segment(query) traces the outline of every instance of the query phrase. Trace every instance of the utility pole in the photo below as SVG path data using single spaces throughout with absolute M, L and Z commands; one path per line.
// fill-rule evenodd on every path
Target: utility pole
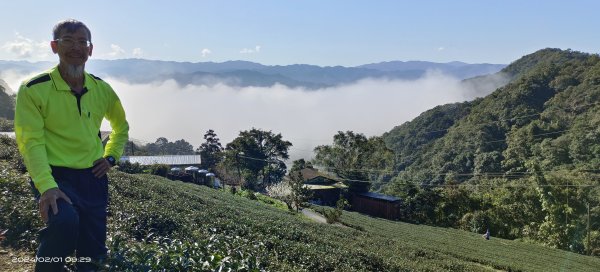
M 591 250 L 590 233 L 590 205 L 588 201 L 587 206 L 587 254 L 590 255 L 591 255 Z
M 242 181 L 241 180 L 241 174 L 239 158 L 240 153 L 236 153 L 236 162 L 238 173 L 238 185 L 241 185 Z M 241 152 L 242 155 L 245 155 L 243 154 L 245 153 Z
M 568 226 L 568 215 L 569 199 L 569 180 L 567 179 L 566 196 L 567 211 L 566 209 L 565 212 L 565 227 Z

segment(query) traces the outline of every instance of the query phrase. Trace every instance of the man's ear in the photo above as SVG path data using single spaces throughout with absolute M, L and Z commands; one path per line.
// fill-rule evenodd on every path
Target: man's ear
M 89 51 L 88 52 L 88 56 L 92 56 L 93 46 L 93 44 L 90 44 Z
M 58 53 L 58 45 L 57 41 L 50 41 L 50 45 L 53 53 L 56 54 Z

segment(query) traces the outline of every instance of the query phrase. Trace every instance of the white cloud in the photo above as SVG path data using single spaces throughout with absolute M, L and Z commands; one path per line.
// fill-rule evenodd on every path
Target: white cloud
M 203 142 L 202 136 L 209 129 L 215 130 L 224 145 L 231 142 L 240 132 L 254 127 L 279 133 L 294 144 L 290 152 L 292 159 L 305 158 L 312 158 L 312 149 L 318 145 L 331 144 L 333 135 L 338 131 L 352 130 L 369 136 L 380 135 L 396 126 L 414 118 L 424 111 L 441 104 L 468 100 L 472 98 L 457 79 L 439 74 L 432 73 L 414 81 L 384 80 L 367 79 L 353 84 L 316 90 L 307 90 L 277 85 L 270 87 L 233 87 L 222 84 L 211 86 L 188 85 L 184 87 L 178 85 L 172 80 L 154 84 L 130 84 L 111 79 L 107 79 L 118 93 L 125 108 L 131 128 L 130 137 L 153 143 L 158 137 L 166 137 L 170 140 L 185 139 L 196 147 Z
M 441 51 L 445 50 L 445 47 L 441 47 L 437 48 L 437 51 Z
M 202 136 L 209 129 L 215 130 L 224 145 L 237 137 L 239 132 L 254 127 L 279 133 L 294 144 L 290 151 L 291 161 L 300 158 L 311 159 L 314 147 L 325 144 L 331 144 L 333 136 L 338 131 L 350 130 L 370 136 L 381 135 L 396 126 L 413 119 L 421 113 L 438 105 L 469 100 L 486 94 L 474 91 L 477 86 L 466 86 L 458 79 L 434 72 L 430 72 L 423 77 L 415 80 L 396 80 L 366 79 L 352 84 L 315 90 L 308 90 L 277 85 L 270 87 L 234 87 L 219 83 L 212 86 L 188 85 L 184 87 L 180 86 L 173 80 L 144 84 L 131 84 L 111 78 L 105 78 L 117 92 L 125 108 L 131 129 L 130 137 L 152 143 L 159 137 L 167 137 L 171 142 L 183 138 L 196 147 L 203 142 Z M 31 75 L 20 74 L 16 71 L 1 71 L 0 75 L 15 91 L 21 81 Z M 105 122 L 103 129 L 110 129 Z
M 212 53 L 213 52 L 209 49 L 207 48 L 203 48 L 205 49 L 202 49 L 201 54 L 204 59 L 207 55 Z
M 134 57 L 141 57 L 143 54 L 143 52 L 141 48 L 134 48 L 132 53 Z
M 245 48 L 239 51 L 241 52 L 238 53 L 245 54 L 250 54 L 254 52 L 252 49 L 249 49 Z
M 260 45 L 256 45 L 254 49 L 244 48 L 238 53 L 244 54 L 248 54 L 259 53 L 261 49 L 261 47 Z
M 8 52 L 13 54 L 19 59 L 39 60 L 47 58 L 50 54 L 50 50 L 49 41 L 42 41 L 38 42 L 20 35 L 18 32 L 15 32 L 16 39 L 12 41 L 6 42 L 1 48 Z
M 4 80 L 5 81 L 12 92 L 16 92 L 23 81 L 29 79 L 34 76 L 38 74 L 43 71 L 34 71 L 27 73 L 22 73 L 21 71 L 13 70 L 2 70 L 4 71 L 0 71 L 0 79 Z
M 107 54 L 110 57 L 118 57 L 124 54 L 125 52 L 125 50 L 120 47 L 121 46 L 115 44 L 111 44 L 110 46 L 111 48 L 111 52 Z

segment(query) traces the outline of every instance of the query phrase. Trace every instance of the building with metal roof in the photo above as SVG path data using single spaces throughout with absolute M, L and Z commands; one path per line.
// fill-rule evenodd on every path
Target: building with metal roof
M 371 192 L 361 192 L 363 193 L 358 193 L 356 194 L 367 198 L 375 199 L 383 201 L 391 202 L 395 202 L 401 200 L 401 199 L 396 197 L 382 194 Z
M 128 161 L 133 164 L 134 163 L 139 163 L 140 165 L 144 165 L 163 164 L 171 166 L 199 166 L 201 163 L 201 155 L 165 155 L 163 156 L 125 156 L 121 157 L 120 161 Z
M 350 201 L 352 210 L 369 215 L 388 219 L 393 220 L 398 220 L 400 216 L 400 211 L 401 199 L 396 197 L 370 192 L 354 192 L 351 197 Z

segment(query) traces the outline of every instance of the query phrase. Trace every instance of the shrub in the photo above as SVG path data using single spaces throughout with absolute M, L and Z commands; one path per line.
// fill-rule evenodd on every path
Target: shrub
M 3 118 L 0 117 L 0 132 L 10 132 L 14 131 L 14 121 Z
M 2 244 L 17 248 L 25 248 L 32 251 L 37 247 L 36 234 L 35 230 L 40 229 L 43 225 L 38 212 L 37 204 L 35 200 L 27 177 L 13 170 L 7 170 L 8 163 L 0 160 L 0 168 L 4 168 L 0 173 L 0 232 L 6 231 Z
M 489 225 L 489 218 L 484 212 L 480 211 L 476 211 L 472 213 L 467 213 L 461 218 L 460 223 L 460 228 L 464 230 L 470 231 L 476 233 L 484 233 L 488 229 Z
M 168 165 L 160 164 L 154 164 L 150 166 L 150 173 L 154 175 L 163 176 L 161 177 L 166 177 L 169 171 L 169 167 Z
M 132 164 L 131 162 L 127 161 L 119 161 L 118 164 L 118 170 L 126 173 L 133 174 L 139 174 L 144 173 L 145 169 L 145 167 L 136 162 Z

